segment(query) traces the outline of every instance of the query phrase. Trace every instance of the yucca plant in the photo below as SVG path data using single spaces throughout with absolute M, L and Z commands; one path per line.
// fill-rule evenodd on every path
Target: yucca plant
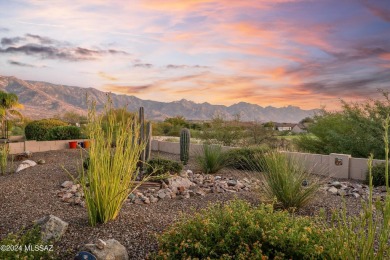
M 105 129 L 101 128 L 103 115 L 96 115 L 95 102 L 91 102 L 88 116 L 89 122 L 87 127 L 91 142 L 89 153 L 89 162 L 87 172 L 82 167 L 82 173 L 80 177 L 80 182 L 84 191 L 90 224 L 93 226 L 97 223 L 105 223 L 117 217 L 125 201 L 129 195 L 136 187 L 134 183 L 139 172 L 137 165 L 141 153 L 146 145 L 143 141 L 139 142 L 140 129 L 138 123 L 133 117 L 129 117 L 124 120 L 119 120 L 115 113 L 112 113 L 111 102 L 109 98 L 103 114 L 105 117 Z M 114 142 L 116 148 L 111 148 Z
M 202 169 L 204 173 L 209 174 L 218 172 L 220 170 L 225 167 L 229 164 L 229 158 L 228 154 L 224 151 L 223 151 L 221 146 L 217 145 L 213 145 L 205 144 L 204 143 L 202 151 L 197 154 L 196 159 L 198 166 Z
M 262 155 L 255 155 L 260 163 L 251 163 L 254 171 L 263 172 L 265 183 L 263 188 L 266 196 L 270 199 L 276 199 L 280 206 L 285 209 L 298 208 L 305 206 L 307 204 L 313 199 L 321 184 L 320 179 L 305 169 L 303 162 L 291 157 L 277 151 L 272 151 Z

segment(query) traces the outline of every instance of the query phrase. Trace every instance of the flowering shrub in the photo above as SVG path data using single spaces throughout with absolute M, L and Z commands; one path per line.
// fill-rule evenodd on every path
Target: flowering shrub
M 246 202 L 237 200 L 223 206 L 218 204 L 201 211 L 190 218 L 184 217 L 158 237 L 159 245 L 159 250 L 156 254 L 152 255 L 152 259 L 266 259 L 329 259 L 327 239 L 331 235 L 332 229 L 319 228 L 314 220 L 307 217 L 301 217 L 293 216 L 286 211 L 274 211 L 272 205 L 261 205 L 254 209 Z

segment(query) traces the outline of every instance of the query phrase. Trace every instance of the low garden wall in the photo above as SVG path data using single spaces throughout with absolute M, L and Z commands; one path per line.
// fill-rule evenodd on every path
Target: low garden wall
M 332 153 L 327 155 L 293 152 L 285 152 L 283 152 L 304 163 L 306 170 L 312 173 L 336 178 L 360 180 L 365 180 L 368 167 L 367 164 L 368 159 L 364 158 L 354 158 L 349 155 Z M 45 141 L 28 141 L 9 143 L 10 154 L 14 154 L 23 153 L 24 151 L 37 152 L 43 152 L 53 150 L 69 149 L 69 141 L 74 141 L 81 142 L 86 140 L 84 139 L 79 139 L 77 140 L 67 140 Z M 175 142 L 171 142 L 152 140 L 152 150 L 174 154 L 180 154 L 180 144 Z M 190 144 L 190 156 L 193 156 L 202 151 L 204 145 L 198 144 Z M 374 160 L 373 164 L 383 163 L 385 160 Z M 223 150 L 235 149 L 235 147 L 230 147 L 222 146 Z
M 285 152 L 283 152 L 295 158 L 300 161 L 303 161 L 306 170 L 312 173 L 336 178 L 360 180 L 365 180 L 368 168 L 367 163 L 368 159 L 364 158 L 354 158 L 349 155 L 333 153 L 326 155 L 294 152 Z M 165 152 L 175 154 L 180 154 L 180 143 L 152 140 L 152 150 L 155 151 Z M 202 150 L 202 144 L 190 144 L 190 155 L 194 155 Z M 385 160 L 373 160 L 373 165 L 383 163 Z M 223 147 L 224 150 L 235 149 L 232 147 Z
M 86 139 L 79 139 L 75 140 L 67 140 L 45 141 L 35 141 L 33 140 L 29 141 L 17 142 L 9 143 L 10 154 L 17 154 L 25 152 L 23 151 L 38 152 L 43 152 L 53 150 L 57 150 L 68 149 L 69 147 L 69 142 L 72 141 L 82 142 Z

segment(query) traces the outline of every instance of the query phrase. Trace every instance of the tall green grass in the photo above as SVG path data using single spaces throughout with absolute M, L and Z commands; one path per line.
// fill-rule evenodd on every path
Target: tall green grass
M 319 178 L 306 170 L 302 162 L 292 157 L 286 155 L 277 151 L 271 151 L 261 156 L 257 155 L 257 159 L 260 163 L 252 164 L 253 170 L 263 172 L 264 180 L 264 191 L 268 199 L 276 199 L 282 208 L 288 209 L 295 208 L 300 208 L 308 204 L 313 199 L 321 184 L 321 182 Z
M 223 151 L 222 147 L 218 145 L 214 145 L 204 144 L 203 147 L 202 151 L 197 154 L 196 157 L 196 161 L 198 165 L 202 170 L 204 173 L 209 174 L 215 173 L 225 167 L 229 164 L 229 157 L 227 153 L 228 152 Z
M 125 201 L 129 195 L 136 187 L 134 183 L 139 172 L 137 165 L 140 155 L 146 144 L 143 141 L 139 143 L 140 128 L 136 120 L 128 117 L 123 120 L 119 120 L 115 113 L 112 113 L 111 104 L 109 99 L 104 112 L 104 128 L 102 128 L 102 123 L 103 115 L 96 115 L 95 102 L 91 102 L 88 116 L 89 122 L 87 127 L 91 142 L 89 153 L 89 166 L 87 172 L 83 168 L 81 176 L 80 182 L 84 191 L 90 224 L 93 226 L 97 223 L 105 223 L 117 217 Z M 113 143 L 115 148 L 111 148 Z

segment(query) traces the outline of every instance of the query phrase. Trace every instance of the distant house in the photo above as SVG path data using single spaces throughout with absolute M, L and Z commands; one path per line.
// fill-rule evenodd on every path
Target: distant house
M 296 124 L 286 123 L 275 123 L 275 129 L 282 132 L 283 131 L 291 131 L 292 129 Z
M 307 131 L 306 127 L 302 124 L 296 124 L 292 127 L 291 132 L 294 133 L 307 133 Z

